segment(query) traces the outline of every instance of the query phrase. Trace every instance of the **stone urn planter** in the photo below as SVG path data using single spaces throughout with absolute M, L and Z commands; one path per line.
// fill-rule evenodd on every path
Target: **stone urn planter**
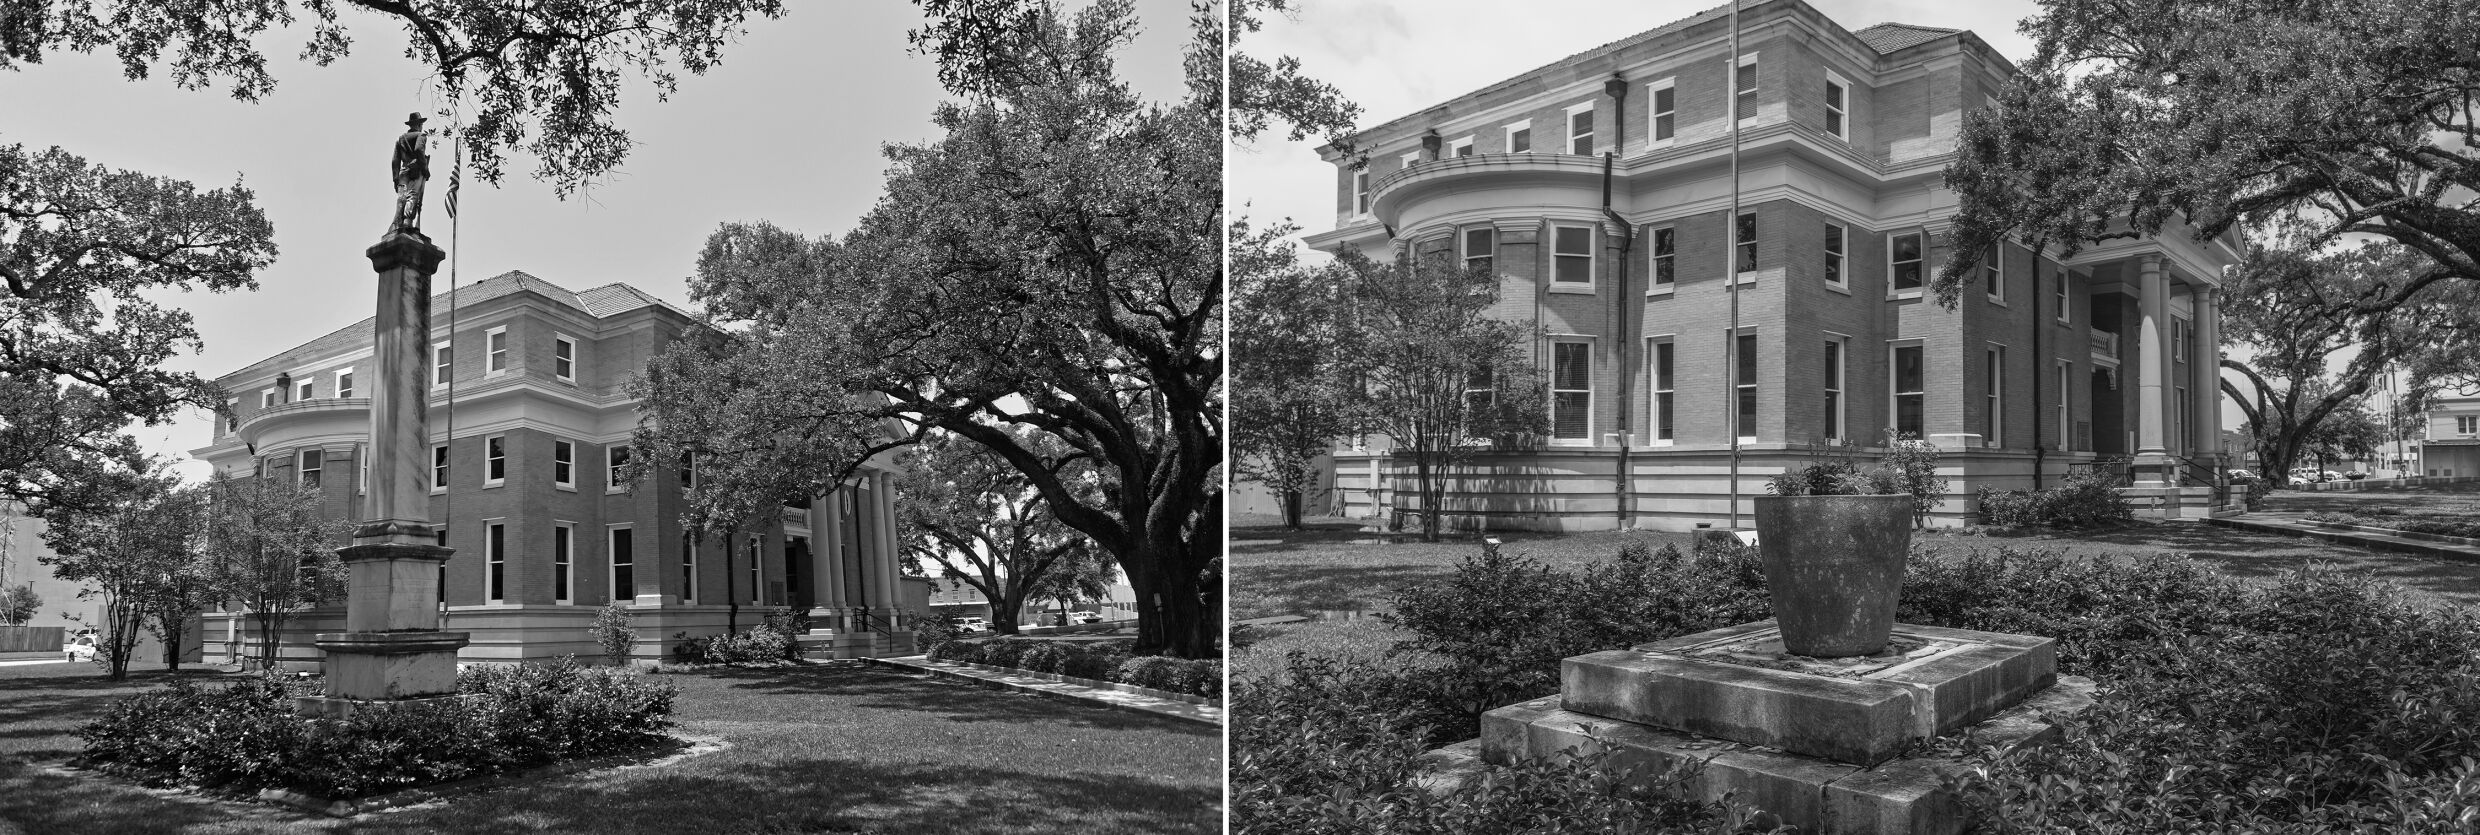
M 1756 496 L 1755 519 L 1760 541 L 1760 554 L 1786 652 L 1796 655 L 1833 658 L 1868 655 L 1881 651 L 1888 644 L 1911 540 L 1913 497 L 1896 495 Z

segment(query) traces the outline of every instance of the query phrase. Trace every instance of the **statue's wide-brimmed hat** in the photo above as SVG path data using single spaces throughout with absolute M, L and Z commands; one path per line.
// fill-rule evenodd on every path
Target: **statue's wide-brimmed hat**
M 418 113 L 411 113 L 406 122 L 407 127 L 418 129 L 426 120 L 422 114 Z

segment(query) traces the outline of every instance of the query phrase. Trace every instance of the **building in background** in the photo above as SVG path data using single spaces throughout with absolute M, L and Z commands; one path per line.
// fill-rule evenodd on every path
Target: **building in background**
M 638 410 L 628 386 L 650 359 L 695 322 L 690 315 L 622 283 L 573 292 L 521 272 L 510 272 L 461 289 L 452 314 L 446 293 L 433 297 L 431 379 L 432 518 L 455 555 L 443 566 L 444 629 L 472 633 L 459 659 L 503 661 L 600 654 L 588 627 L 597 609 L 614 601 L 631 607 L 641 658 L 661 658 L 679 632 L 694 637 L 722 632 L 736 605 L 743 630 L 775 605 L 807 609 L 822 634 L 818 644 L 839 657 L 910 652 L 912 645 L 897 568 L 889 462 L 875 459 L 832 495 L 787 504 L 781 517 L 749 533 L 692 541 L 679 523 L 685 491 L 696 489 L 694 461 L 663 467 L 648 482 L 627 485 L 614 476 L 629 459 Z M 211 445 L 191 452 L 228 477 L 260 475 L 317 488 L 331 517 L 362 521 L 363 456 L 368 442 L 373 323 L 367 319 L 216 379 L 233 398 Z M 287 664 L 316 663 L 315 632 L 341 631 L 341 603 L 303 616 L 282 638 Z M 207 615 L 208 660 L 248 653 L 250 623 L 230 612 Z
M 1952 312 L 1923 291 L 1946 257 L 1955 199 L 1942 184 L 1967 112 L 1991 103 L 2015 69 L 1972 32 L 1888 22 L 1852 32 L 1798 0 L 1773 0 L 1744 6 L 1736 55 L 1730 48 L 1730 15 L 1719 9 L 1614 42 L 1365 130 L 1321 152 L 1334 170 L 1336 226 L 1306 239 L 1319 250 L 1486 265 L 1502 279 L 1495 315 L 1540 329 L 1532 358 L 1549 386 L 1552 434 L 1539 449 L 1490 454 L 1451 479 L 1444 512 L 1459 527 L 1534 529 L 1683 528 L 1747 519 L 1767 477 L 1809 462 L 1812 447 L 1851 442 L 1878 448 L 1889 428 L 1940 446 L 1951 493 L 1932 524 L 1964 523 L 1980 488 L 2025 488 L 2092 466 L 2130 473 L 2138 512 L 2171 519 L 2209 514 L 2221 499 L 2216 282 L 2245 246 L 2235 233 L 2199 242 L 2175 221 L 2160 237 L 2114 236 L 2065 259 L 2010 243 L 1990 254 Z M 1343 515 L 1376 516 L 1408 476 L 1376 444 L 1336 454 L 1334 494 Z M 1735 439 L 1740 455 L 1737 514 L 1727 500 Z M 1737 214 L 1733 216 L 1733 122 L 1740 128 Z
M 2418 443 L 2417 456 L 2413 462 L 2422 476 L 2458 478 L 2480 477 L 2480 393 L 2433 397 L 2430 401 L 2424 436 Z

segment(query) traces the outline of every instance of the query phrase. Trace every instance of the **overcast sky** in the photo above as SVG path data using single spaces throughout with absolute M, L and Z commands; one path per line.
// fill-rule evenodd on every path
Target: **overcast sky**
M 765 219 L 809 235 L 846 232 L 880 195 L 886 163 L 880 144 L 929 140 L 931 111 L 942 95 L 930 60 L 907 52 L 906 31 L 922 22 L 917 7 L 898 0 L 793 3 L 785 19 L 756 21 L 707 76 L 684 75 L 670 102 L 657 102 L 643 82 L 626 88 L 618 118 L 638 144 L 617 176 L 564 202 L 527 177 L 534 160 L 513 158 L 500 190 L 466 178 L 456 264 L 463 284 L 519 269 L 573 290 L 622 281 L 687 308 L 686 280 L 705 237 L 722 222 Z M 170 300 L 194 312 L 206 349 L 170 365 L 213 378 L 372 315 L 375 278 L 362 251 L 379 239 L 394 200 L 385 165 L 407 114 L 436 108 L 425 71 L 403 56 L 406 36 L 389 18 L 344 6 L 340 13 L 355 41 L 352 56 L 323 69 L 294 59 L 305 39 L 298 30 L 260 38 L 279 87 L 259 105 L 241 103 L 218 91 L 182 91 L 163 78 L 128 82 L 108 55 L 53 54 L 39 65 L 0 75 L 0 143 L 62 147 L 92 163 L 220 187 L 241 178 L 274 225 L 279 255 L 254 294 L 192 294 Z M 1189 38 L 1185 1 L 1139 0 L 1141 39 L 1120 59 L 1121 72 L 1152 100 L 1173 100 L 1182 93 L 1180 51 Z M 202 411 L 169 426 L 137 427 L 138 437 L 157 452 L 178 455 L 209 442 L 212 423 Z M 451 242 L 443 201 L 451 149 L 436 142 L 424 228 L 443 248 Z M 443 263 L 435 288 L 444 292 L 450 279 Z

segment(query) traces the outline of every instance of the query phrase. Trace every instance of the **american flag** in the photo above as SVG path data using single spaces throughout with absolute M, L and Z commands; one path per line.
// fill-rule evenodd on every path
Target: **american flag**
M 453 220 L 457 217 L 458 209 L 458 194 L 461 183 L 461 145 L 456 145 L 455 150 L 454 161 L 450 180 L 445 199 L 445 211 L 449 218 Z

